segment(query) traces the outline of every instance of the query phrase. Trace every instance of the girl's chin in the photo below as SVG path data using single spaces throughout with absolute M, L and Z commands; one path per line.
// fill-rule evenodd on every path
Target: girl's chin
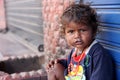
M 77 49 L 82 50 L 83 50 L 83 47 L 79 46 L 75 46 Z

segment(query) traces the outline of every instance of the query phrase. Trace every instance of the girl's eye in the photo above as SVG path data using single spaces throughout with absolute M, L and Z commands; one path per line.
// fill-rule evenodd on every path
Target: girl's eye
M 85 32 L 87 30 L 81 29 L 80 28 L 79 32 Z
M 73 30 L 69 30 L 68 33 L 73 33 L 75 31 Z

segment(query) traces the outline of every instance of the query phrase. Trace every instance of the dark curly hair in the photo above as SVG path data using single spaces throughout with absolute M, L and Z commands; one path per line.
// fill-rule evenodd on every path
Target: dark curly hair
M 66 8 L 63 13 L 61 17 L 61 33 L 64 37 L 65 29 L 65 28 L 70 22 L 74 22 L 78 24 L 82 24 L 87 25 L 87 26 L 92 28 L 92 32 L 95 33 L 97 32 L 98 25 L 97 14 L 95 10 L 96 9 L 91 8 L 90 5 L 80 4 L 72 4 Z

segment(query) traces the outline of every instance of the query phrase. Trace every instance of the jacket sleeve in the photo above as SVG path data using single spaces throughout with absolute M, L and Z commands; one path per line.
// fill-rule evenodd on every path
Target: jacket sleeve
M 113 74 L 114 70 L 113 72 L 114 69 L 113 68 L 112 57 L 111 59 L 110 55 L 107 54 L 102 52 L 98 51 L 94 57 L 93 55 L 93 68 L 92 73 L 90 77 L 90 80 L 114 80 L 113 78 L 114 72 Z
M 66 69 L 67 67 L 67 59 L 60 59 L 58 63 L 59 63 L 65 67 Z
M 72 49 L 70 53 L 71 54 L 69 54 L 67 59 L 60 59 L 59 62 L 61 64 L 66 68 L 68 68 L 68 66 L 70 62 L 72 53 L 74 49 Z

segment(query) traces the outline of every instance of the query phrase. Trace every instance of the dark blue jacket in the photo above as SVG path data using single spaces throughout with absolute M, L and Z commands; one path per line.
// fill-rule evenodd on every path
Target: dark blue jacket
M 111 57 L 103 47 L 98 43 L 97 43 L 93 45 L 89 51 L 87 55 L 91 56 L 90 57 L 89 61 L 88 62 L 89 65 L 85 66 L 85 70 L 86 80 L 115 80 L 113 79 L 114 77 L 114 71 L 113 62 Z M 72 55 L 74 49 L 73 49 L 68 57 L 68 59 L 66 60 L 61 60 L 60 62 L 66 69 L 64 72 L 65 76 L 67 73 L 67 68 L 69 64 L 71 59 L 71 55 Z

